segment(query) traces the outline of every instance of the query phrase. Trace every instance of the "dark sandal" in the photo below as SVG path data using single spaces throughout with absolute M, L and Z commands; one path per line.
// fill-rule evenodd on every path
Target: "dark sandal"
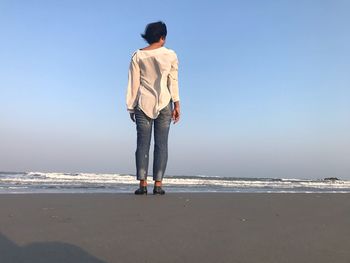
M 164 195 L 165 193 L 165 191 L 159 186 L 155 186 L 153 190 L 153 194 L 156 195 Z
M 141 195 L 146 194 L 147 196 L 147 187 L 145 186 L 138 188 L 135 192 L 136 195 Z

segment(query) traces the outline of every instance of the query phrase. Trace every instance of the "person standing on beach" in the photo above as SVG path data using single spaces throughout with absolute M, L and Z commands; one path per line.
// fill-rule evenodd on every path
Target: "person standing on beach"
M 136 163 L 136 177 L 140 182 L 135 194 L 140 195 L 147 194 L 147 179 L 149 159 L 149 153 L 152 131 L 152 127 L 154 127 L 154 147 L 153 170 L 153 178 L 154 182 L 153 194 L 166 194 L 162 187 L 162 182 L 166 168 L 168 159 L 168 137 L 171 121 L 172 119 L 174 124 L 178 122 L 180 118 L 180 103 L 178 85 L 178 61 L 176 53 L 172 50 L 164 47 L 167 34 L 167 29 L 166 24 L 160 21 L 146 25 L 145 33 L 141 35 L 149 45 L 134 52 L 131 59 L 128 75 L 128 82 L 126 98 L 127 109 L 130 114 L 131 120 L 136 123 L 137 137 L 137 148 L 135 153 Z

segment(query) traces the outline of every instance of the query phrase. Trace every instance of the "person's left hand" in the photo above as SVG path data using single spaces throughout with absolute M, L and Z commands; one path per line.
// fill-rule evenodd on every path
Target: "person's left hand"
M 130 113 L 130 117 L 133 122 L 135 122 L 135 113 Z

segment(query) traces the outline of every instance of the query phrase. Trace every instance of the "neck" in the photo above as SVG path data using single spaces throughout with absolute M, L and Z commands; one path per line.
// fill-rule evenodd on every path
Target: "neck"
M 163 44 L 159 43 L 154 43 L 148 46 L 151 48 L 159 48 L 163 46 Z

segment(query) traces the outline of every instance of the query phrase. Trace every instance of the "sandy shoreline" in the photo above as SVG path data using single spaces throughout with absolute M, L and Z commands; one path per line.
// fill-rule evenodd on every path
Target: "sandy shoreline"
M 271 263 L 296 262 L 330 262 L 341 263 L 350 262 L 350 194 L 296 194 L 210 193 L 173 193 L 163 196 L 136 196 L 132 194 L 0 194 L 0 263 L 27 262 L 96 262 L 238 262 L 267 262 Z

